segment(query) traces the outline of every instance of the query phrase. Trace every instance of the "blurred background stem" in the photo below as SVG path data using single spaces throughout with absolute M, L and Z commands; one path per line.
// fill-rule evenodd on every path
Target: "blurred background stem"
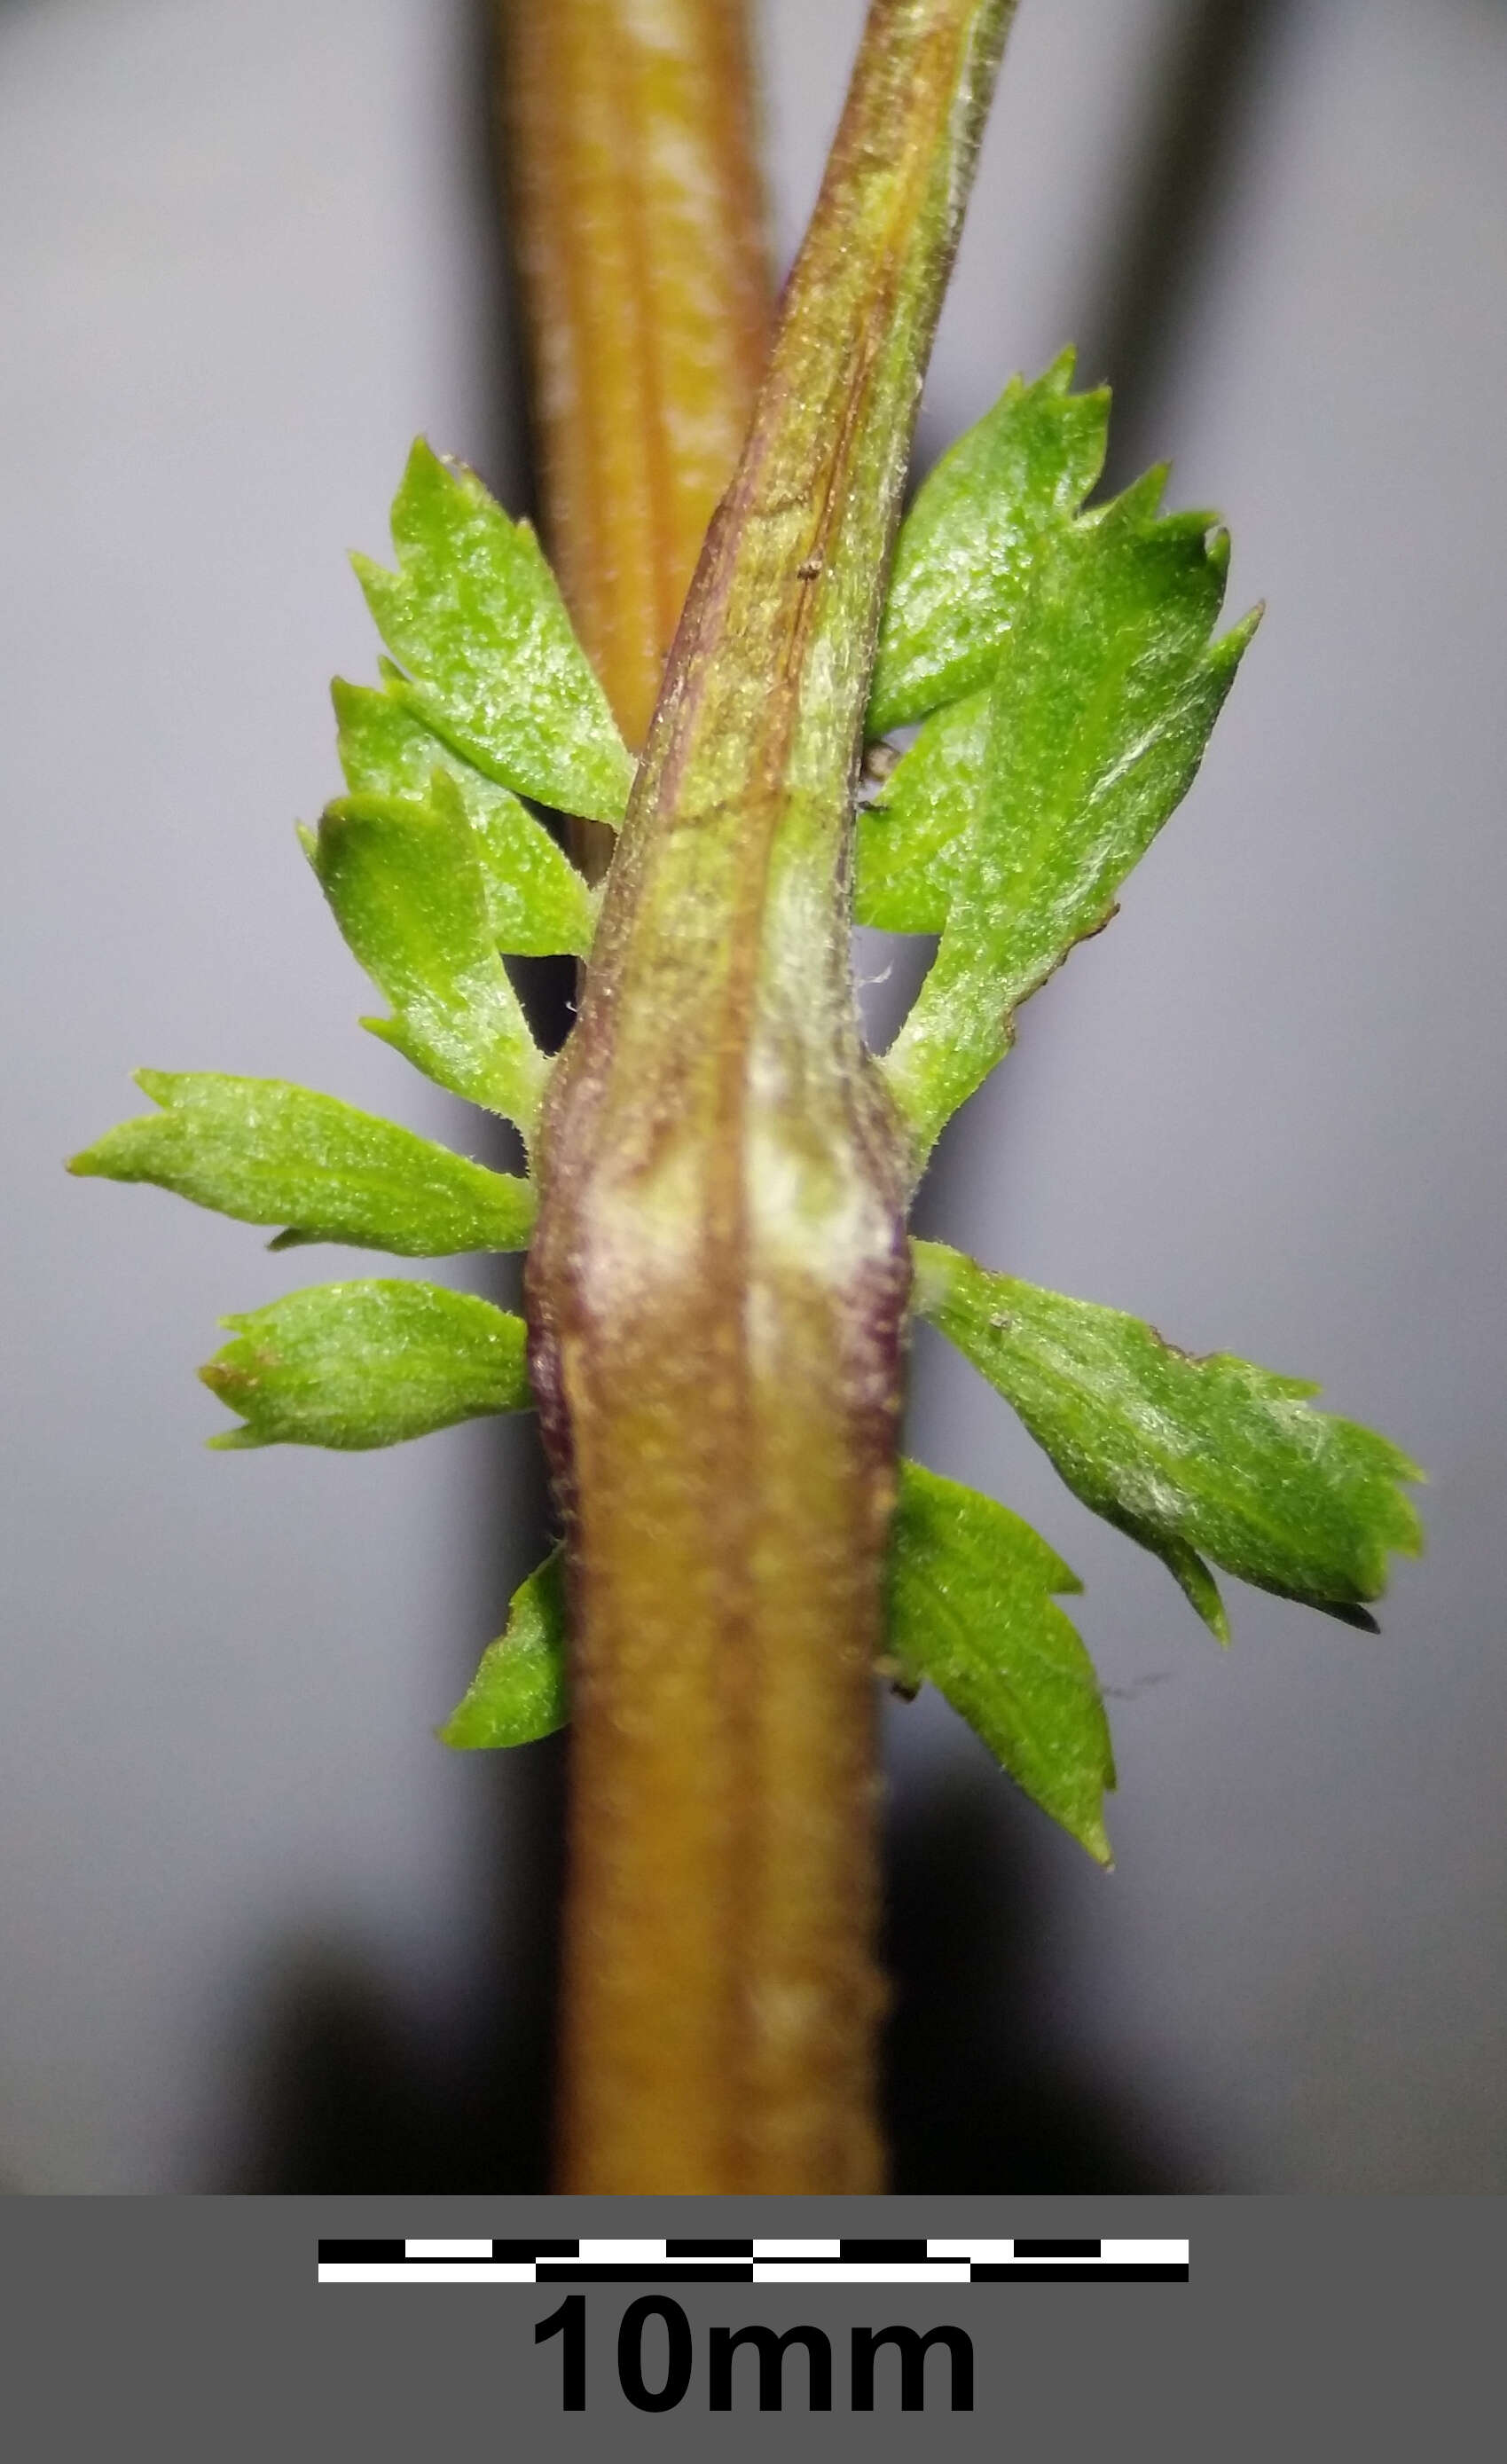
M 710 516 L 731 476 L 751 413 L 767 345 L 770 306 L 745 0 L 499 0 L 500 80 L 512 232 L 526 320 L 531 399 L 545 540 L 576 624 L 632 747 L 641 747 L 658 692 L 663 666 Z M 611 841 L 598 825 L 584 824 L 578 851 L 595 877 L 605 870 Z

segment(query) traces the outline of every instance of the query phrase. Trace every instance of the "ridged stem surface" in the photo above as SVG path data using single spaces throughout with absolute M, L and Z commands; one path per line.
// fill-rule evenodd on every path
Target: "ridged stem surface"
M 575 622 L 631 746 L 641 747 L 660 688 L 666 658 L 709 520 L 737 463 L 767 352 L 770 312 L 744 0 L 499 0 L 500 86 L 514 236 L 527 325 L 545 539 Z M 598 831 L 589 844 L 603 857 L 611 844 Z

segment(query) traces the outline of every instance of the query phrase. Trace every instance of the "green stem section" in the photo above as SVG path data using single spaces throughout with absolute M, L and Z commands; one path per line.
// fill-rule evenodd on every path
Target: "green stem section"
M 873 2055 L 876 2023 L 874 1693 L 886 1529 L 894 1502 L 907 1263 L 904 1141 L 859 1036 L 849 956 L 848 854 L 854 778 L 885 571 L 922 376 L 1010 0 L 875 0 L 811 228 L 787 291 L 749 443 L 703 551 L 640 771 L 575 1031 L 555 1075 L 541 1147 L 542 1213 L 528 1277 L 532 1371 L 567 1520 L 574 1751 L 563 2049 L 563 2188 L 588 2191 L 865 2191 L 881 2185 Z

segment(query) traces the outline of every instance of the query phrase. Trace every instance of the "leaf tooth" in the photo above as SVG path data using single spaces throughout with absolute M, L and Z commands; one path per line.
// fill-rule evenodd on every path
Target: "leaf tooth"
M 1128 525 L 1150 521 L 1157 517 L 1170 475 L 1171 466 L 1168 460 L 1152 465 L 1119 495 L 1084 517 L 1085 521 L 1104 525 L 1112 520 Z
M 1227 1611 L 1213 1574 L 1205 1561 L 1189 1545 L 1173 1540 L 1158 1548 L 1158 1552 L 1198 1615 L 1223 1646 L 1229 1646 L 1231 1639 Z
M 374 619 L 381 626 L 379 609 L 401 585 L 401 573 L 386 566 L 360 551 L 350 551 L 348 560 Z
M 1227 631 L 1212 642 L 1204 655 L 1202 664 L 1206 670 L 1231 678 L 1265 616 L 1266 605 L 1265 601 L 1257 603 Z
M 1315 1599 L 1305 1604 L 1354 1629 L 1373 1635 L 1379 1634 L 1381 1630 L 1379 1622 L 1372 1613 L 1361 1602 L 1328 1601 Z

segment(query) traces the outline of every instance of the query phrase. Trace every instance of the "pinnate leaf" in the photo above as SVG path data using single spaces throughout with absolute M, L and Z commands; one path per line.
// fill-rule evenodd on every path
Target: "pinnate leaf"
M 1116 1310 L 1058 1295 L 983 1268 L 941 1243 L 916 1243 L 916 1302 L 1008 1401 L 1083 1503 L 1163 1558 L 1211 1629 L 1228 1639 L 1224 1610 L 1206 1558 L 1252 1584 L 1370 1629 L 1365 1606 L 1385 1592 L 1388 1553 L 1416 1554 L 1422 1545 L 1418 1517 L 1399 1485 L 1422 1474 L 1388 1440 L 1356 1423 L 1310 1408 L 1314 1386 L 1222 1353 L 1198 1358 L 1171 1347 L 1151 1326 Z
M 210 1442 L 226 1449 L 290 1442 L 360 1451 L 393 1444 L 471 1418 L 529 1408 L 524 1322 L 476 1296 L 425 1283 L 385 1279 L 306 1287 L 261 1309 L 222 1320 L 234 1336 L 199 1374 L 205 1384 L 245 1422 Z
M 613 722 L 605 694 L 574 633 L 557 584 L 528 523 L 511 521 L 472 471 L 439 458 L 421 438 L 414 444 L 390 518 L 399 569 L 391 573 L 361 556 L 352 560 L 379 632 L 408 675 L 392 689 L 436 736 L 497 782 L 562 811 L 617 825 L 625 808 L 634 766 Z
M 868 730 L 872 737 L 964 696 L 986 682 L 1017 614 L 1043 539 L 1066 525 L 1098 477 L 1104 457 L 1109 398 L 1106 391 L 1070 393 L 1075 355 L 1068 350 L 1033 384 L 1014 379 L 996 407 L 943 455 L 924 482 L 899 532 L 879 637 Z
M 492 936 L 485 890 L 474 836 L 454 780 L 435 774 L 428 802 L 367 796 L 341 800 L 327 807 L 308 851 L 349 949 L 392 1004 L 393 1020 L 364 1022 L 439 1085 L 514 1119 L 527 1137 L 534 1130 L 548 1066 L 533 1040 Z
M 68 1165 L 78 1175 L 152 1183 L 244 1222 L 288 1227 L 280 1243 L 331 1241 L 414 1257 L 434 1257 L 479 1249 L 516 1249 L 526 1245 L 535 1211 L 535 1189 L 525 1178 L 498 1174 L 398 1126 L 321 1094 L 281 1081 L 141 1070 L 135 1081 L 162 1110 L 120 1124 Z
M 928 1678 L 971 1725 L 1020 1786 L 1102 1863 L 1112 1861 L 1103 1821 L 1102 1795 L 1116 1785 L 1111 1741 L 1095 1672 L 1080 1638 L 1053 1596 L 1080 1590 L 1077 1579 L 1039 1536 L 1002 1506 L 912 1463 L 902 1463 L 889 1558 L 889 1650 L 904 1683 L 914 1686 Z
M 588 955 L 594 931 L 594 894 L 541 822 L 518 798 L 446 747 L 391 690 L 352 686 L 339 679 L 332 688 L 343 769 L 350 794 L 427 801 L 436 768 L 452 778 L 475 837 L 493 940 L 500 950 L 517 956 Z
M 937 958 L 883 1067 L 921 1151 L 1010 1046 L 1014 1010 L 1056 969 L 1075 943 L 1111 920 L 1119 889 L 1189 786 L 1254 620 L 1210 644 L 1224 590 L 1229 543 L 1202 513 L 1156 520 L 1159 473 L 1062 532 L 1041 553 L 1028 598 L 997 661 L 983 766 L 957 803 L 959 829 L 945 867 L 949 904 Z
M 533 1742 L 562 1728 L 569 1719 L 563 1561 L 557 1549 L 513 1595 L 505 1632 L 487 1648 L 465 1697 L 438 1734 L 444 1744 L 462 1749 L 509 1747 Z

